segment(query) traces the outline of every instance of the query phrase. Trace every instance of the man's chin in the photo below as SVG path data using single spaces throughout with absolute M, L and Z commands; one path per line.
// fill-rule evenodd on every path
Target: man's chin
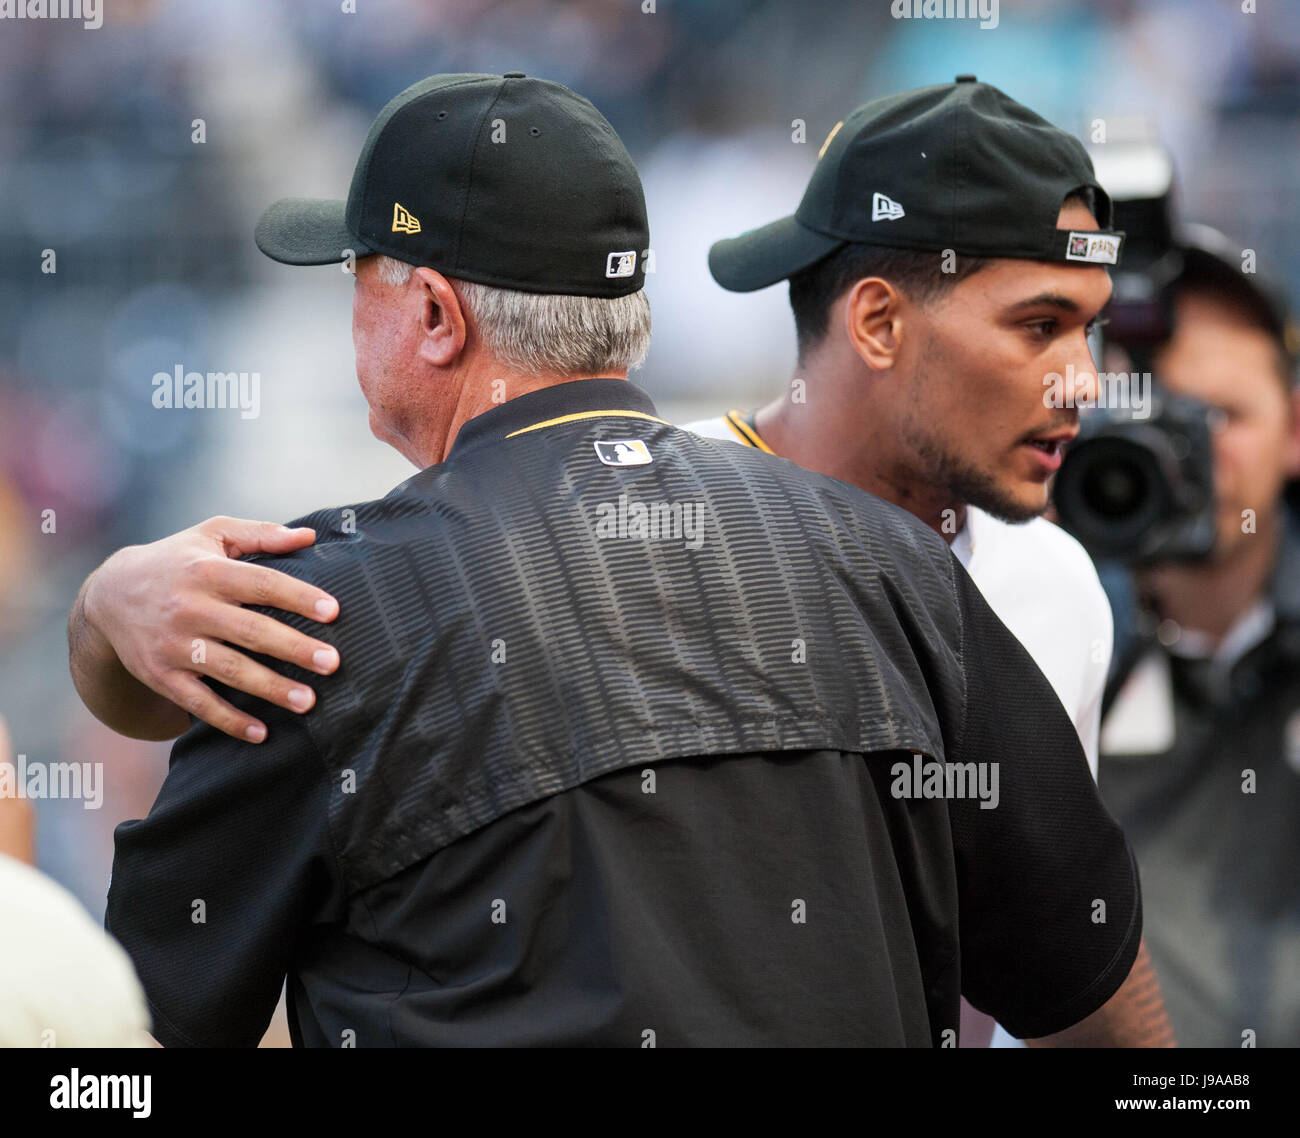
M 935 457 L 927 480 L 932 487 L 944 487 L 948 501 L 963 502 L 1011 524 L 1021 524 L 1041 515 L 1047 509 L 1050 499 L 1051 478 L 1029 479 L 1011 469 L 997 468 L 990 470 L 962 460 L 938 446 L 928 448 Z
M 995 500 L 969 503 L 1004 522 L 1015 525 L 1025 524 L 1044 514 L 1047 504 L 1030 505 L 1008 498 L 1000 498 Z
M 377 441 L 400 450 L 396 443 L 393 435 L 384 425 L 382 420 L 371 410 L 369 417 L 369 428 L 372 435 Z
M 1023 483 L 1008 485 L 991 478 L 968 479 L 961 497 L 967 503 L 1009 524 L 1024 524 L 1042 515 L 1050 503 L 1050 483 Z

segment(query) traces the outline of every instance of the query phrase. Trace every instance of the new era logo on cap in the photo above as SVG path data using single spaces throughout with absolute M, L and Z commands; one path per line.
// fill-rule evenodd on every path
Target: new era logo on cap
M 636 252 L 632 251 L 610 252 L 607 259 L 607 265 L 605 274 L 607 278 L 629 277 L 633 275 L 636 263 Z
M 872 205 L 872 221 L 894 220 L 905 216 L 903 206 L 883 193 L 875 192 L 873 196 Z
M 1114 235 L 1070 231 L 1068 241 L 1065 257 L 1069 260 L 1110 264 L 1117 264 L 1121 241 Z
M 421 226 L 418 219 L 399 203 L 394 202 L 392 231 L 413 234 L 421 232 Z

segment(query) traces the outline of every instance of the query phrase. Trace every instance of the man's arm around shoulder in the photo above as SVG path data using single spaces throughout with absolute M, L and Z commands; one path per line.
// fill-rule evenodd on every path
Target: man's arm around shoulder
M 266 737 L 266 725 L 252 713 L 258 705 L 236 706 L 216 693 L 205 679 L 215 680 L 291 711 L 302 712 L 314 705 L 314 690 L 254 661 L 242 649 L 296 665 L 307 672 L 329 676 L 340 664 L 336 649 L 245 605 L 260 605 L 324 622 L 335 619 L 338 603 L 321 589 L 272 568 L 237 560 L 252 553 L 287 554 L 313 544 L 314 531 L 218 516 L 150 545 L 125 547 L 109 558 L 84 581 L 71 611 L 68 628 L 70 669 L 77 690 L 90 712 L 115 731 L 136 738 L 161 740 L 177 737 L 188 728 L 191 715 L 239 739 L 258 742 Z
M 236 741 L 205 724 L 196 725 L 173 748 L 169 773 L 147 818 L 118 825 L 105 925 L 131 955 L 153 1012 L 156 1037 L 166 1046 L 256 1046 L 269 1023 L 301 935 L 313 924 L 328 924 L 342 918 L 342 885 L 329 831 L 330 794 L 338 792 L 303 717 L 272 708 L 267 740 L 260 748 Z M 252 697 L 227 691 L 234 702 L 250 702 Z

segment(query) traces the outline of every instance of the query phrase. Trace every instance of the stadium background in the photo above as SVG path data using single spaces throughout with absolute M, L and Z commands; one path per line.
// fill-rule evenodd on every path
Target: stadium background
M 121 740 L 82 710 L 67 674 L 64 624 L 81 578 L 117 546 L 148 541 L 217 513 L 284 520 L 317 507 L 382 496 L 412 469 L 370 436 L 350 347 L 351 281 L 335 268 L 289 270 L 260 257 L 251 236 L 262 207 L 281 195 L 343 197 L 369 120 L 395 92 L 434 71 L 517 71 L 562 81 L 593 100 L 620 132 L 644 176 L 652 226 L 654 347 L 637 379 L 678 420 L 769 399 L 790 374 L 793 341 L 784 288 L 738 297 L 713 285 L 704 262 L 709 242 L 791 212 L 826 132 L 853 107 L 876 95 L 974 73 L 1083 137 L 1092 119 L 1149 115 L 1175 159 L 1182 216 L 1222 227 L 1300 289 L 1300 227 L 1288 224 L 1300 191 L 1300 0 L 1273 0 L 1244 17 L 1236 0 L 1005 0 L 990 31 L 973 21 L 893 20 L 888 0 L 658 0 L 650 14 L 635 0 L 359 0 L 352 15 L 336 0 L 105 0 L 103 28 L 53 21 L 0 21 L 0 708 L 18 750 L 31 760 L 101 762 L 106 776 L 101 810 L 73 801 L 37 802 L 37 861 L 102 919 L 115 823 L 145 814 L 166 769 L 167 746 Z M 154 409 L 151 376 L 175 369 L 260 373 L 261 413 Z M 44 249 L 56 251 L 57 272 L 41 272 Z M 53 509 L 58 529 L 42 533 L 42 511 Z M 194 119 L 204 119 L 205 143 L 192 142 Z M 805 142 L 792 141 L 795 119 L 805 122 Z

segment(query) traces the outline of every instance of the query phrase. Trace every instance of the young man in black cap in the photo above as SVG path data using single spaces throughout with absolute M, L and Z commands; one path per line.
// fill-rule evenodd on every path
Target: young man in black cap
M 590 104 L 557 85 L 510 75 L 434 77 L 399 95 L 372 126 L 347 203 L 290 202 L 272 208 L 257 231 L 262 250 L 289 263 L 323 263 L 359 252 L 353 337 L 374 431 L 425 469 L 383 500 L 309 516 L 320 540 L 274 565 L 342 600 L 333 633 L 344 657 L 307 716 L 273 708 L 265 743 L 254 749 L 202 724 L 183 736 L 150 817 L 120 826 L 106 921 L 134 958 L 166 1044 L 254 1044 L 287 975 L 292 1036 L 307 1045 L 736 1043 L 941 1045 L 956 1041 L 958 990 L 1029 1035 L 1069 1030 L 1112 1045 L 1146 1042 L 1145 1024 L 1128 1013 L 1141 934 L 1138 883 L 1122 834 L 1101 807 L 1074 732 L 1043 678 L 932 532 L 906 513 L 830 478 L 668 426 L 626 377 L 648 339 L 638 262 L 648 240 L 639 181 L 616 135 Z M 528 255 L 508 239 L 518 216 L 545 247 Z M 523 143 L 491 141 L 498 122 Z
M 720 285 L 747 292 L 788 280 L 798 342 L 798 368 L 784 395 L 751 415 L 737 411 L 687 426 L 700 433 L 758 447 L 863 487 L 913 512 L 947 539 L 1000 616 L 1033 654 L 1073 718 L 1095 773 L 1098 718 L 1111 641 L 1109 609 L 1089 557 L 1071 537 L 1042 519 L 1052 476 L 1077 428 L 1077 411 L 1046 406 L 1046 375 L 1079 374 L 1081 395 L 1094 391 L 1086 334 L 1111 291 L 1104 265 L 1116 263 L 1123 235 L 1100 231 L 1094 207 L 1108 224 L 1110 206 L 1078 141 L 972 75 L 958 81 L 874 100 L 832 130 L 796 214 L 712 247 L 709 266 Z
M 699 433 L 763 449 L 869 490 L 911 511 L 945 537 L 1001 620 L 1028 649 L 1072 718 L 1095 778 L 1099 719 L 1112 642 L 1111 611 L 1090 558 L 1073 538 L 1040 516 L 1048 505 L 1050 482 L 1077 427 L 1076 406 L 1048 407 L 1049 377 L 1080 376 L 1078 398 L 1097 395 L 1086 335 L 1111 293 L 1106 266 L 1117 262 L 1124 236 L 1107 230 L 1111 207 L 1081 143 L 1000 91 L 965 74 L 953 82 L 880 98 L 859 108 L 831 131 L 795 214 L 713 246 L 708 263 L 717 282 L 734 291 L 754 291 L 788 279 L 798 345 L 796 374 L 781 397 L 752 414 L 737 411 L 686 426 Z

